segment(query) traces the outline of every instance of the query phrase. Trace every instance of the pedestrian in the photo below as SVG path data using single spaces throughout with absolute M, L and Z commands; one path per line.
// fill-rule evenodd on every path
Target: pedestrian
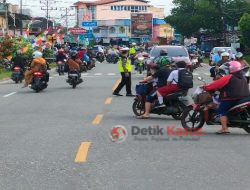
M 132 69 L 131 60 L 128 58 L 129 54 L 129 48 L 122 48 L 120 58 L 118 62 L 119 68 L 122 78 L 120 83 L 116 89 L 114 90 L 113 95 L 118 96 L 123 96 L 120 93 L 121 89 L 126 85 L 126 96 L 131 97 L 133 96 L 131 88 L 131 73 Z

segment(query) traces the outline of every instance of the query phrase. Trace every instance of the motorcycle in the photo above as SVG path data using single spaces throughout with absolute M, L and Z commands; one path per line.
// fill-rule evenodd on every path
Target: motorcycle
M 57 71 L 59 74 L 59 76 L 64 75 L 65 68 L 65 64 L 66 60 L 62 61 L 58 61 L 57 66 Z
M 102 52 L 98 52 L 96 56 L 97 61 L 101 63 L 105 60 L 105 57 L 103 53 Z
M 211 94 L 198 87 L 195 92 L 193 96 L 194 102 L 195 102 L 192 106 L 188 106 L 184 111 L 181 117 L 181 123 L 183 128 L 189 131 L 198 131 L 203 127 L 205 123 L 208 125 L 221 125 L 219 117 L 216 113 L 219 104 L 218 100 L 218 92 Z M 235 128 L 240 128 L 244 129 L 248 133 L 250 133 L 250 97 L 246 97 L 238 102 L 237 105 L 232 108 L 228 111 L 228 127 Z M 205 82 L 201 77 L 198 77 L 198 80 Z
M 159 108 L 154 108 L 154 102 L 151 112 L 151 114 L 165 115 L 169 115 L 173 117 L 174 119 L 179 120 L 181 119 L 181 116 L 185 108 L 193 104 L 191 97 L 187 96 L 187 92 L 185 91 L 180 91 L 175 93 L 174 93 L 164 97 L 164 103 L 167 107 Z M 153 88 L 152 89 L 152 84 L 148 83 L 150 84 L 140 84 L 136 86 L 136 94 L 137 94 L 134 100 L 132 107 L 133 111 L 136 116 L 142 116 L 145 112 L 145 108 L 146 96 L 149 95 Z
M 88 69 L 87 64 L 84 60 L 83 62 L 84 63 L 80 65 L 80 72 L 82 73 L 83 72 L 87 72 Z
M 24 75 L 22 69 L 19 67 L 14 67 L 11 77 L 11 79 L 17 84 L 19 81 L 21 84 L 24 78 Z
M 136 69 L 141 75 L 144 70 L 144 66 L 145 68 L 144 63 L 145 58 L 142 56 L 143 57 L 138 57 L 137 59 L 138 61 L 136 67 Z
M 192 71 L 198 68 L 199 67 L 199 63 L 198 58 L 195 54 L 190 54 L 190 58 L 192 63 Z
M 72 87 L 73 89 L 77 88 L 75 87 L 84 81 L 80 78 L 80 75 L 78 71 L 70 71 L 68 74 L 67 84 L 68 82 Z
M 42 72 L 38 71 L 40 72 L 35 72 L 33 73 L 33 77 L 31 85 L 31 89 L 32 89 L 37 93 L 47 88 L 48 84 L 47 84 L 49 81 L 49 73 L 47 72 Z
M 119 58 L 120 57 L 116 54 L 108 54 L 106 58 L 106 60 L 109 64 L 110 63 L 116 64 L 118 62 Z

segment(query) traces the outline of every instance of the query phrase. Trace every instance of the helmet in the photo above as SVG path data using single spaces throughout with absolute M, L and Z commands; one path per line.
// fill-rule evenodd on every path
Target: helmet
M 119 50 L 123 52 L 125 51 L 129 51 L 129 49 L 130 48 L 124 47 Z
M 43 54 L 39 51 L 35 51 L 32 55 L 33 58 L 41 58 Z
M 229 63 L 229 70 L 230 74 L 231 74 L 241 71 L 243 69 L 240 62 L 236 61 L 232 61 L 230 62 Z
M 220 55 L 223 57 L 230 57 L 230 54 L 227 52 L 225 52 Z
M 70 54 L 71 58 L 75 58 L 77 56 L 78 52 L 76 51 L 71 51 Z
M 235 55 L 236 57 L 236 58 L 240 59 L 241 57 L 242 59 L 243 55 L 241 52 L 239 52 Z
M 136 46 L 136 42 L 135 44 L 133 41 L 132 46 Z

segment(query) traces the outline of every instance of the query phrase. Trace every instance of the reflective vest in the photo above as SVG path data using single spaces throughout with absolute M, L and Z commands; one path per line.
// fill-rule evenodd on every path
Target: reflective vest
M 129 54 L 132 55 L 136 54 L 136 51 L 134 47 L 132 47 L 131 49 L 130 47 Z
M 128 59 L 125 66 L 128 72 L 131 72 L 132 70 L 131 61 Z M 123 68 L 123 64 L 121 58 L 118 62 L 120 73 L 124 73 L 125 72 Z

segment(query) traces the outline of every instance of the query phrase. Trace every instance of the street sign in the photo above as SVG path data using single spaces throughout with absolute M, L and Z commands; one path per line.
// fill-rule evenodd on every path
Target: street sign
M 97 26 L 97 22 L 95 21 L 83 21 L 82 24 L 83 27 L 96 27 Z
M 48 38 L 48 42 L 52 43 L 53 45 L 57 40 L 57 38 L 53 36 L 50 35 L 46 38 Z
M 70 31 L 70 33 L 74 35 L 77 35 L 84 34 L 88 31 L 86 29 L 82 28 L 72 28 L 68 30 Z

